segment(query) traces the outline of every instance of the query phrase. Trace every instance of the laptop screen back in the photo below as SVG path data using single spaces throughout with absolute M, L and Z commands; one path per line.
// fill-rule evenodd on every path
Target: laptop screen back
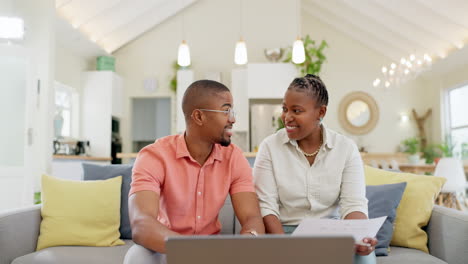
M 312 263 L 331 264 L 337 263 L 344 264 L 349 264 L 353 263 L 354 250 L 354 239 L 349 236 L 300 236 L 278 235 L 268 235 L 256 237 L 250 236 L 218 235 L 220 236 L 186 236 L 169 238 L 166 244 L 168 264 L 276 264 L 308 264 Z

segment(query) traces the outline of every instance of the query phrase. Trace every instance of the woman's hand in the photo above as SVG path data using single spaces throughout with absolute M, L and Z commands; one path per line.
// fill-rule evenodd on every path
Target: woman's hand
M 364 238 L 362 241 L 362 243 L 356 244 L 355 245 L 355 250 L 356 254 L 363 256 L 368 255 L 373 252 L 378 242 L 377 239 L 373 238 Z

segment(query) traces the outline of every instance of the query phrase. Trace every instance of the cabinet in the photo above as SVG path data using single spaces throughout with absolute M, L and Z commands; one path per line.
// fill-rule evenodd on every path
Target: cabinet
M 249 110 L 252 99 L 282 99 L 287 88 L 294 78 L 297 77 L 297 70 L 292 64 L 286 63 L 254 63 L 248 65 L 246 69 L 234 69 L 232 72 L 232 80 L 231 87 L 235 106 L 237 113 L 236 123 L 233 130 L 240 131 L 249 131 Z
M 257 64 L 249 64 L 247 68 L 247 94 L 249 99 L 282 99 L 287 88 L 294 78 L 298 76 L 297 68 L 292 63 L 259 63 Z
M 82 105 L 81 134 L 83 138 L 90 141 L 90 155 L 93 156 L 107 157 L 111 156 L 112 117 L 121 118 L 123 115 L 123 82 L 122 78 L 113 72 L 109 71 L 93 71 L 83 73 L 82 84 L 83 93 L 82 98 Z

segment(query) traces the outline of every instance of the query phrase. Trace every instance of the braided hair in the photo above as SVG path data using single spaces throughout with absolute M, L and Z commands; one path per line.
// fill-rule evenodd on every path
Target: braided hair
M 318 75 L 308 74 L 303 77 L 295 78 L 289 86 L 287 90 L 291 90 L 303 92 L 315 99 L 316 99 L 316 106 L 328 105 L 328 93 L 325 85 Z

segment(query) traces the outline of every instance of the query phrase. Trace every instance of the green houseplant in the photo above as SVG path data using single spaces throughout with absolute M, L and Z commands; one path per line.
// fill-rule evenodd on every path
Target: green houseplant
M 442 143 L 438 146 L 441 152 L 443 157 L 452 157 L 453 155 L 453 150 L 455 146 L 456 145 L 449 143 L 451 142 L 444 142 L 446 143 Z
M 426 164 L 431 164 L 435 162 L 437 163 L 438 161 L 442 156 L 442 154 L 440 150 L 439 145 L 431 144 L 432 145 L 428 145 L 423 151 L 422 149 L 423 154 L 423 158 L 425 158 L 426 162 Z
M 324 49 L 328 46 L 327 41 L 323 40 L 319 43 L 317 43 L 308 36 L 307 34 L 304 40 L 305 60 L 302 64 L 295 64 L 300 71 L 302 76 L 309 74 L 313 74 L 317 75 L 320 73 L 322 65 L 326 61 L 326 57 L 324 53 L 323 54 Z M 289 46 L 288 51 L 286 58 L 284 62 L 292 62 L 292 48 Z
M 177 71 L 182 67 L 178 65 L 177 61 L 174 61 L 172 65 L 172 66 L 174 73 L 174 74 L 170 81 L 170 89 L 175 93 L 177 90 Z
M 419 139 L 415 137 L 410 137 L 412 138 L 405 139 L 402 143 L 405 148 L 404 152 L 410 154 L 408 157 L 408 162 L 411 164 L 417 164 L 419 161 L 419 155 L 418 153 L 420 149 L 420 141 Z

